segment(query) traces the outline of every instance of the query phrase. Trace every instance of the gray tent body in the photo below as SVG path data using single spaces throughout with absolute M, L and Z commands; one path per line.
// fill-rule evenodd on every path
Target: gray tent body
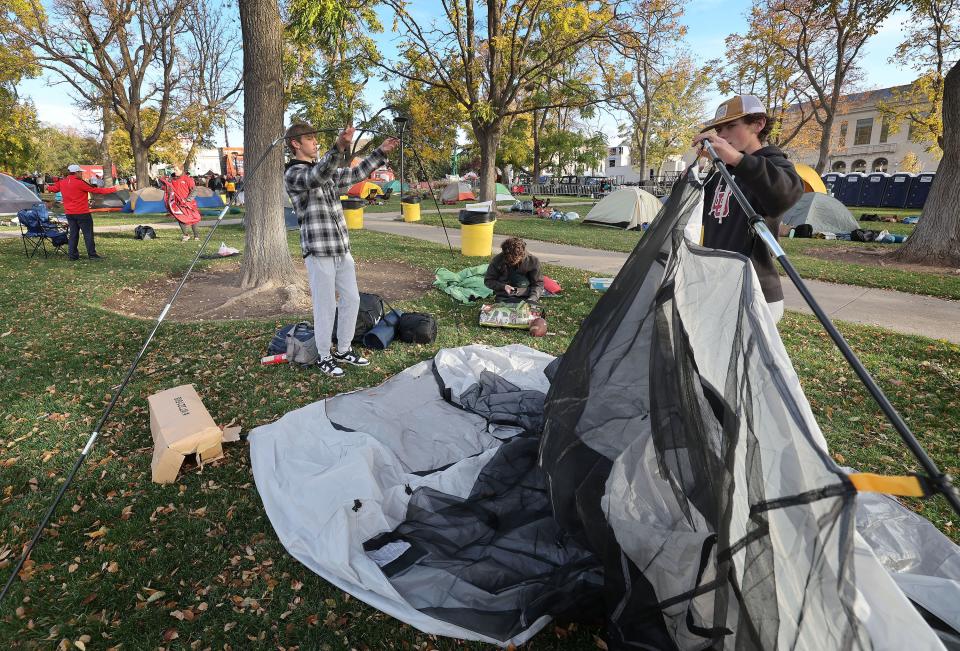
M 923 589 L 906 590 L 919 603 L 960 586 L 946 560 L 904 566 L 903 558 L 929 558 L 932 552 L 918 537 L 928 522 L 905 516 L 893 531 L 883 531 L 891 514 L 856 508 L 858 496 L 832 460 L 765 303 L 751 263 L 741 256 L 697 247 L 682 238 L 686 219 L 701 204 L 698 187 L 680 183 L 658 219 L 589 317 L 561 360 L 523 346 L 447 348 L 380 385 L 314 403 L 253 431 L 249 442 L 253 473 L 267 513 L 284 547 L 310 569 L 345 591 L 424 632 L 504 645 L 524 643 L 553 618 L 607 604 L 609 648 L 706 649 L 944 649 L 943 645 L 897 585 L 924 583 Z M 935 559 L 956 558 L 956 547 L 939 539 Z M 931 610 L 955 628 L 953 604 Z M 876 555 L 854 525 L 873 537 Z M 888 499 L 896 515 L 907 511 Z
M 41 202 L 40 198 L 32 191 L 23 184 L 9 176 L 5 174 L 0 173 L 0 214 L 8 215 L 15 214 L 21 210 L 28 209 Z
M 810 224 L 816 233 L 848 233 L 860 227 L 844 204 L 829 195 L 811 192 L 804 194 L 801 198 L 782 218 L 782 224 L 794 227 L 803 224 Z

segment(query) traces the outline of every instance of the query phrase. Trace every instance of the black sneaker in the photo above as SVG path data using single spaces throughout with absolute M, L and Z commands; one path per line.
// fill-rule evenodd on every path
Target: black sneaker
M 316 360 L 316 364 L 323 373 L 331 377 L 338 378 L 344 375 L 343 369 L 339 367 L 332 356 Z
M 103 256 L 101 256 L 97 254 L 93 254 L 88 256 L 89 259 L 103 259 Z
M 369 360 L 357 354 L 352 349 L 344 353 L 333 353 L 333 357 L 338 361 L 348 363 L 355 366 L 365 366 L 370 364 Z

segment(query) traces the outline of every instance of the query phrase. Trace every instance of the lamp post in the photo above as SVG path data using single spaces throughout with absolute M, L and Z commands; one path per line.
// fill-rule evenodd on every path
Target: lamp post
M 400 191 L 401 199 L 403 198 L 404 170 L 404 130 L 408 122 L 408 118 L 402 115 L 397 115 L 393 121 L 394 124 L 398 130 L 400 143 Z

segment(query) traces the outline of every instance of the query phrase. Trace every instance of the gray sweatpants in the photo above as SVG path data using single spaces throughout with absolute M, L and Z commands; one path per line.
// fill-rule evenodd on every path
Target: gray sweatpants
M 354 260 L 351 253 L 341 257 L 308 255 L 305 259 L 313 305 L 315 339 L 320 358 L 328 357 L 332 342 L 334 319 L 339 308 L 339 313 L 336 336 L 338 343 L 337 348 L 339 353 L 346 353 L 350 348 L 355 332 L 356 321 L 360 302 Z

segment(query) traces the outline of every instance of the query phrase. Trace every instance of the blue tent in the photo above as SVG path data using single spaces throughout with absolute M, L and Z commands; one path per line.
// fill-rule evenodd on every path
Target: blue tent
M 845 175 L 835 187 L 834 196 L 846 206 L 857 206 L 864 176 L 862 173 L 854 172 Z
M 836 185 L 844 176 L 844 174 L 835 172 L 825 174 L 821 177 L 829 194 L 836 194 Z
M 908 195 L 907 202 L 905 207 L 913 209 L 922 209 L 926 200 L 935 177 L 935 173 L 921 173 L 914 177 L 911 184 Z
M 907 200 L 911 183 L 913 179 L 913 175 L 905 172 L 899 172 L 891 176 L 887 182 L 885 190 L 880 206 L 884 208 L 902 208 L 906 207 Z
M 861 183 L 858 206 L 877 207 L 881 206 L 884 193 L 889 178 L 888 174 L 881 172 L 874 172 L 867 175 Z

